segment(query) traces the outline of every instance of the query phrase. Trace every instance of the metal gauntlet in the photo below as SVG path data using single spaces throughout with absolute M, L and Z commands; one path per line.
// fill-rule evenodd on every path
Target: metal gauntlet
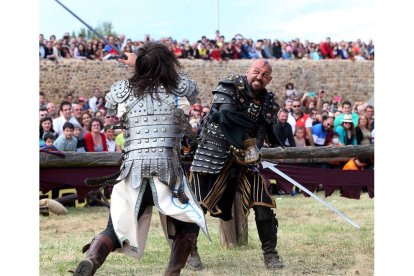
M 236 162 L 240 164 L 254 164 L 260 161 L 262 155 L 259 149 L 257 148 L 256 143 L 256 138 L 251 138 L 244 141 L 244 149 L 240 149 L 233 147 L 235 146 L 230 146 L 230 148 L 232 152 L 236 158 Z

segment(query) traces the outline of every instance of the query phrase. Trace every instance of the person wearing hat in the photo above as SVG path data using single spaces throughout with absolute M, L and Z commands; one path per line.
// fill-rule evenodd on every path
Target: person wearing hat
M 342 124 L 336 127 L 335 130 L 339 135 L 340 140 L 342 144 L 347 145 L 357 145 L 357 142 L 355 128 L 353 119 L 351 114 L 344 114 L 342 122 Z

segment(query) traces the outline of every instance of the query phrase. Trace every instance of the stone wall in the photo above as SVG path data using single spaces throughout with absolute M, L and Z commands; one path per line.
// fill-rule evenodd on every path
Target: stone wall
M 275 93 L 280 102 L 284 95 L 286 83 L 290 82 L 294 83 L 296 90 L 301 93 L 308 91 L 317 91 L 323 88 L 326 92 L 325 100 L 330 100 L 336 95 L 342 96 L 344 100 L 357 101 L 368 101 L 374 94 L 374 62 L 355 62 L 338 60 L 316 61 L 305 60 L 301 61 L 270 60 L 273 70 L 273 79 L 268 86 L 269 90 Z M 40 90 L 46 94 L 46 99 L 59 104 L 67 93 L 71 93 L 75 96 L 91 96 L 94 87 L 100 88 L 102 92 L 109 90 L 112 83 L 118 80 L 130 77 L 124 65 L 113 60 L 105 61 L 64 60 L 57 62 L 46 60 L 41 60 L 39 70 L 40 76 Z M 246 72 L 252 60 L 238 60 L 226 62 L 214 62 L 198 60 L 182 60 L 181 64 L 190 77 L 197 81 L 200 92 L 200 97 L 205 104 L 209 103 L 211 98 L 211 90 L 215 88 L 219 80 L 227 75 L 237 73 L 242 74 Z

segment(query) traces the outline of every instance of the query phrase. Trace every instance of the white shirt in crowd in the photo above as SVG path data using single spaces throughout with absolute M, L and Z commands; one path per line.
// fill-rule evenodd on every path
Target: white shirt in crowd
M 59 136 L 63 133 L 63 125 L 67 122 L 65 118 L 61 116 L 60 117 L 53 119 L 53 128 Z M 74 116 L 72 116 L 69 121 L 70 122 L 76 127 L 76 126 L 81 127 L 77 120 Z

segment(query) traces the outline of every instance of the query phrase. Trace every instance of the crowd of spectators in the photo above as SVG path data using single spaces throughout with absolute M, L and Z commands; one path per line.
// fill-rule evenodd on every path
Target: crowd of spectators
M 170 37 L 157 40 L 167 45 L 179 59 L 196 59 L 222 61 L 237 59 L 256 59 L 260 58 L 290 60 L 306 59 L 310 60 L 339 59 L 356 61 L 367 60 L 374 60 L 374 45 L 372 39 L 365 43 L 359 39 L 355 41 L 332 41 L 329 37 L 319 42 L 302 41 L 298 38 L 287 41 L 276 39 L 263 38 L 255 40 L 237 34 L 230 39 L 226 39 L 218 30 L 213 38 L 208 38 L 203 35 L 199 41 L 191 42 L 187 39 L 178 41 Z M 71 37 L 67 31 L 59 40 L 53 34 L 47 40 L 43 34 L 39 34 L 39 55 L 40 59 L 58 60 L 64 58 L 99 60 L 106 60 L 111 59 L 123 52 L 134 52 L 145 43 L 154 40 L 150 35 L 145 35 L 143 40 L 133 40 L 122 35 L 105 37 L 106 42 L 101 39 L 85 39 L 81 33 L 76 37 Z
M 337 96 L 327 101 L 325 91 L 313 92 L 300 92 L 296 90 L 293 83 L 286 83 L 283 107 L 275 119 L 274 132 L 287 147 L 323 146 L 362 145 L 374 142 L 374 109 L 372 105 L 358 101 L 353 104 Z M 331 59 L 339 59 L 356 61 L 365 60 L 374 60 L 374 45 L 372 39 L 365 43 L 359 39 L 355 41 L 333 41 L 328 37 L 320 42 L 302 41 L 298 38 L 287 41 L 266 39 L 266 38 L 254 40 L 238 33 L 229 40 L 217 30 L 214 38 L 203 37 L 194 43 L 184 39 L 180 42 L 170 37 L 157 40 L 167 45 L 179 59 L 197 59 L 218 61 L 236 59 L 257 59 L 261 58 L 289 60 L 308 59 L 314 60 Z M 46 135 L 50 144 L 50 134 L 54 136 L 54 146 L 61 151 L 62 135 L 66 137 L 65 143 L 78 139 L 75 151 L 121 151 L 123 147 L 123 131 L 114 128 L 120 118 L 106 115 L 105 99 L 98 89 L 93 89 L 90 98 L 83 96 L 75 97 L 71 94 L 67 95 L 57 108 L 57 103 L 47 102 L 44 94 L 40 92 L 39 102 L 40 132 L 41 146 L 45 147 Z M 47 40 L 42 33 L 39 37 L 39 55 L 40 59 L 58 60 L 64 58 L 99 60 L 114 59 L 119 53 L 134 52 L 145 43 L 154 40 L 150 35 L 145 35 L 144 39 L 134 41 L 124 35 L 106 37 L 106 42 L 99 39 L 85 39 L 81 34 L 72 38 L 67 31 L 59 40 L 54 34 Z M 194 132 L 199 131 L 203 117 L 210 108 L 199 101 L 189 111 L 189 119 Z M 194 143 L 190 139 L 183 142 L 184 154 L 190 153 L 194 148 Z
M 296 90 L 293 83 L 287 83 L 285 92 L 283 105 L 275 120 L 273 131 L 282 143 L 287 147 L 326 146 L 363 145 L 374 143 L 374 107 L 366 102 L 357 101 L 353 104 L 349 101 L 337 96 L 330 95 L 322 89 L 317 92 L 305 92 L 301 93 Z M 106 115 L 105 99 L 98 88 L 91 90 L 90 98 L 83 96 L 74 97 L 71 93 L 67 94 L 56 109 L 56 103 L 48 102 L 45 93 L 39 92 L 39 125 L 40 129 L 39 136 L 41 148 L 45 146 L 46 138 L 54 137 L 54 147 L 61 151 L 69 150 L 82 152 L 103 151 L 121 152 L 123 147 L 123 131 L 114 127 L 119 123 L 119 117 Z M 196 135 L 201 129 L 203 118 L 210 110 L 209 106 L 202 103 L 199 97 L 197 103 L 192 106 L 188 113 L 189 122 Z M 196 149 L 196 143 L 187 137 L 183 142 L 183 155 L 190 155 Z

